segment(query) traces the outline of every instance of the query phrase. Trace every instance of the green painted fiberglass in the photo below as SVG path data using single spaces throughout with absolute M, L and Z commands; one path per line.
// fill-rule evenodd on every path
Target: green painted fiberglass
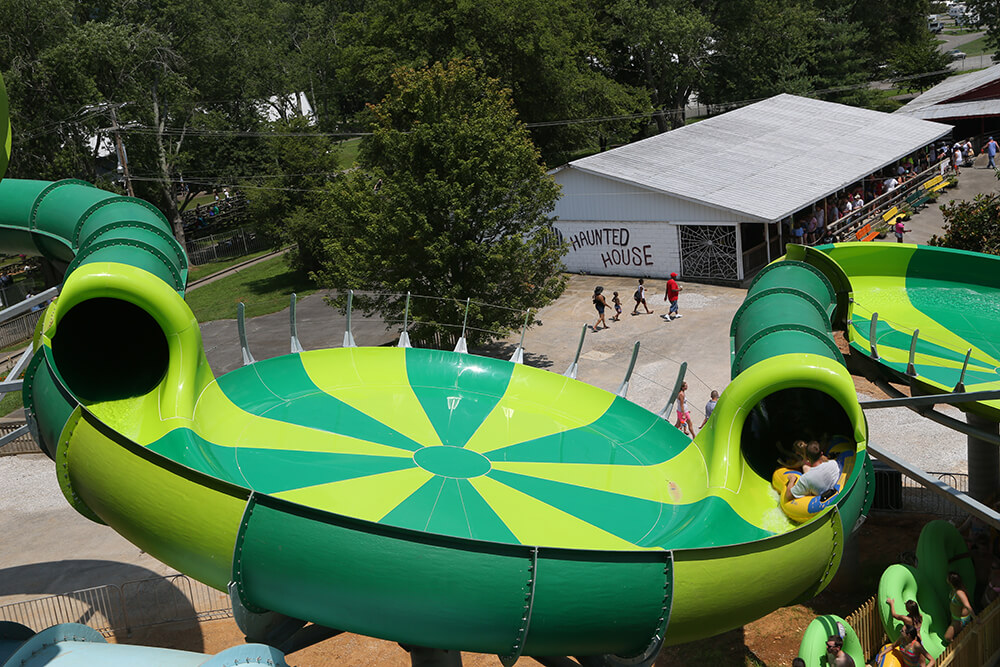
M 910 381 L 906 371 L 914 330 L 919 330 L 915 356 L 916 381 L 927 392 L 952 392 L 959 381 L 967 350 L 971 352 L 964 380 L 965 390 L 970 391 L 1000 390 L 1000 257 L 945 248 L 900 244 L 847 243 L 807 250 L 799 248 L 792 253 L 830 273 L 839 272 L 842 289 L 851 297 L 842 299 L 847 305 L 843 318 L 851 348 L 861 358 L 870 358 L 871 321 L 877 312 L 875 338 L 879 358 L 875 365 L 888 379 Z M 964 409 L 993 421 L 1000 421 L 1000 400 L 962 404 Z
M 837 570 L 846 537 L 871 503 L 871 470 L 865 450 L 867 428 L 850 379 L 830 335 L 829 316 L 837 307 L 833 289 L 813 267 L 799 262 L 774 265 L 753 289 L 733 328 L 733 378 L 707 425 L 692 442 L 665 421 L 627 400 L 580 382 L 519 364 L 470 355 L 410 348 L 344 348 L 305 352 L 257 362 L 216 379 L 206 362 L 198 324 L 183 299 L 188 263 L 161 214 L 143 201 L 103 192 L 83 182 L 0 181 L 0 245 L 9 251 L 44 255 L 66 272 L 61 294 L 43 315 L 25 381 L 25 404 L 34 435 L 54 460 L 67 502 L 164 562 L 219 589 L 231 588 L 247 610 L 273 612 L 413 645 L 499 653 L 509 665 L 520 655 L 634 655 L 725 631 L 822 590 Z M 836 503 L 800 527 L 787 521 L 769 484 L 782 409 L 799 400 L 810 401 L 832 417 L 815 429 L 849 437 L 862 457 Z

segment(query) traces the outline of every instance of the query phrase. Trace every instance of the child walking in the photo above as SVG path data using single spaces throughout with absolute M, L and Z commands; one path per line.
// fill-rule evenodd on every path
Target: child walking
M 622 312 L 622 308 L 621 301 L 619 297 L 619 294 L 616 290 L 613 294 L 612 302 L 614 306 L 615 310 L 615 316 L 611 319 L 614 321 L 619 321 Z

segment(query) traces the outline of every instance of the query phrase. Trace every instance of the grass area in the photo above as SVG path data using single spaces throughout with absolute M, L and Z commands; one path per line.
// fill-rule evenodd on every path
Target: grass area
M 189 282 L 206 277 L 240 263 L 251 260 L 272 251 L 265 250 L 240 257 L 197 265 L 192 265 L 189 270 L 189 274 L 188 278 Z
M 338 166 L 343 169 L 348 169 L 354 166 L 358 153 L 361 140 L 360 137 L 343 141 L 340 145 L 341 150 L 338 159 Z
M 21 391 L 15 391 L 6 394 L 0 401 L 0 416 L 6 416 L 23 406 L 22 395 Z
M 189 293 L 185 299 L 199 322 L 236 318 L 237 303 L 245 302 L 247 318 L 280 311 L 288 306 L 290 294 L 296 292 L 300 297 L 316 292 L 316 288 L 304 273 L 292 270 L 288 265 L 284 256 L 279 256 L 244 269 Z
M 969 57 L 977 56 L 985 54 L 991 54 L 995 51 L 991 47 L 987 45 L 985 35 L 972 41 L 958 47 L 962 51 Z

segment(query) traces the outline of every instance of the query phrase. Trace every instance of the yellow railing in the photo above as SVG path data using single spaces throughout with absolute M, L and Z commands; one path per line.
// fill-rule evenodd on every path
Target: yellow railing
M 887 639 L 877 606 L 877 598 L 873 597 L 845 619 L 858 636 L 864 655 L 870 657 L 876 655 L 880 648 L 886 643 Z
M 936 667 L 979 667 L 992 664 L 1000 657 L 1000 598 L 996 599 L 962 631 L 954 643 L 943 652 L 935 663 Z

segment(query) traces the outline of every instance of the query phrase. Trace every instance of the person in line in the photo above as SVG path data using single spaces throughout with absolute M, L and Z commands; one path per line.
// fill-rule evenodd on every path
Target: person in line
M 785 499 L 789 501 L 807 496 L 818 496 L 822 499 L 834 490 L 841 473 L 839 463 L 826 457 L 820 444 L 816 441 L 812 441 L 807 446 L 805 451 L 807 462 L 803 467 L 803 474 L 796 479 L 791 475 L 785 489 Z
M 613 294 L 612 302 L 614 306 L 615 312 L 615 316 L 611 319 L 614 321 L 619 321 L 622 312 L 622 308 L 621 301 L 619 297 L 619 294 L 616 290 Z
M 826 643 L 826 649 L 828 664 L 834 667 L 855 667 L 855 662 L 848 654 L 843 651 L 843 638 L 839 635 L 830 635 Z
M 706 404 L 705 409 L 705 418 L 700 428 L 704 428 L 707 423 L 717 404 L 719 397 L 719 392 L 716 390 L 711 390 L 710 399 Z
M 973 618 L 973 612 L 967 591 L 960 575 L 955 572 L 949 572 L 947 580 L 952 589 L 952 594 L 949 600 L 951 623 L 945 633 L 943 644 L 948 645 L 954 638 Z
M 803 658 L 798 657 L 794 657 L 792 661 L 792 667 L 806 667 L 806 664 Z
M 600 329 L 599 325 L 603 324 L 605 329 L 609 327 L 608 326 L 605 320 L 605 310 L 607 306 L 606 298 L 602 294 L 603 290 L 603 286 L 596 286 L 592 299 L 594 305 L 599 315 L 597 321 L 592 328 L 595 332 Z
M 996 169 L 995 160 L 996 155 L 1000 147 L 993 137 L 991 136 L 982 151 L 988 155 L 988 168 Z
M 933 664 L 934 660 L 922 645 L 917 627 L 905 626 L 894 644 L 895 652 L 903 667 L 928 667 Z
M 670 303 L 668 314 L 665 319 L 670 320 L 677 319 L 683 316 L 678 311 L 679 292 L 683 290 L 676 281 L 677 273 L 671 273 L 669 279 L 666 284 L 666 288 L 664 300 Z
M 654 312 L 649 309 L 646 300 L 646 289 L 644 285 L 644 280 L 640 278 L 638 281 L 638 285 L 634 294 L 635 306 L 632 315 L 638 314 L 638 309 L 641 304 L 643 306 L 647 314 Z
M 907 615 L 897 614 L 894 607 L 894 598 L 886 598 L 886 602 L 889 608 L 890 615 L 904 624 L 904 627 L 915 627 L 919 633 L 923 619 L 915 600 L 907 600 L 904 604 Z
M 687 407 L 686 398 L 686 393 L 688 386 L 686 382 L 683 382 L 677 397 L 677 419 L 675 426 L 693 439 L 695 435 L 695 430 Z
M 952 165 L 956 176 L 960 174 L 960 168 L 964 165 L 964 161 L 962 151 L 959 145 L 955 143 L 952 153 Z

